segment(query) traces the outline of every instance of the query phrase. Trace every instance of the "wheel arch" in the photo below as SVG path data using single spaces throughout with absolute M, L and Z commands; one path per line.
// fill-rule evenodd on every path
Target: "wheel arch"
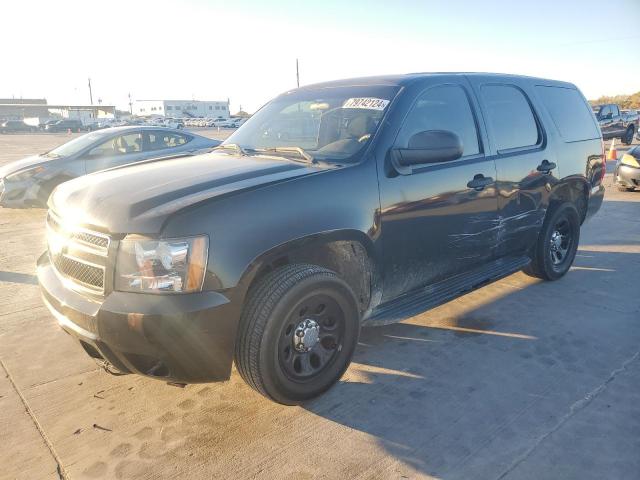
M 379 263 L 376 259 L 374 244 L 371 238 L 357 230 L 336 230 L 304 236 L 276 246 L 266 251 L 253 260 L 244 271 L 237 286 L 237 293 L 243 300 L 253 285 L 270 272 L 285 265 L 300 263 L 306 263 L 323 267 L 335 272 L 354 290 L 361 314 L 375 301 L 381 297 L 381 288 Z
M 581 225 L 586 216 L 588 204 L 589 186 L 585 178 L 580 177 L 566 179 L 554 187 L 551 192 L 549 199 L 549 203 L 548 212 L 552 212 L 557 206 L 563 203 L 568 202 L 572 203 L 579 212 Z

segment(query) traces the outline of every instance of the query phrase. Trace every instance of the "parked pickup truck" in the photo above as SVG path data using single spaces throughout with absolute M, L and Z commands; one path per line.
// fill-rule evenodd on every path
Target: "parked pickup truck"
M 298 404 L 319 395 L 337 382 L 350 363 L 362 326 L 396 323 L 521 269 L 540 279 L 555 280 L 567 273 L 577 252 L 581 224 L 598 210 L 603 200 L 604 148 L 597 122 L 583 95 L 570 83 L 519 76 L 483 74 L 413 74 L 338 81 L 291 90 L 269 102 L 210 154 L 110 169 L 58 185 L 49 200 L 47 251 L 38 259 L 37 274 L 45 303 L 64 330 L 77 339 L 86 352 L 109 370 L 140 374 L 177 384 L 228 380 L 233 361 L 243 379 L 258 392 L 282 404 Z M 316 135 L 299 134 L 290 116 L 315 126 Z M 287 135 L 264 135 L 275 126 L 292 125 Z
M 594 107 L 594 108 L 604 140 L 615 138 L 619 138 L 625 145 L 630 145 L 633 141 L 634 134 L 639 131 L 640 119 L 637 114 L 630 112 L 622 112 L 617 104 L 605 104 Z

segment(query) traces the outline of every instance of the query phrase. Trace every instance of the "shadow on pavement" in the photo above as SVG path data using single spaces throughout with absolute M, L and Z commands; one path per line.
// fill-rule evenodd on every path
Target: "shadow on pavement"
M 306 405 L 307 410 L 322 417 L 376 437 L 380 446 L 395 458 L 420 472 L 443 478 L 501 478 L 500 473 L 508 473 L 531 445 L 554 429 L 576 404 L 607 379 L 612 369 L 636 351 L 640 334 L 638 285 L 616 285 L 616 291 L 598 295 L 598 290 L 618 279 L 619 270 L 640 268 L 640 255 L 587 251 L 588 258 L 575 260 L 578 267 L 559 281 L 528 283 L 523 287 L 490 286 L 475 292 L 474 304 L 457 316 L 447 304 L 400 324 L 363 329 L 353 365 L 341 383 L 321 398 Z M 593 477 L 597 472 L 586 459 L 583 465 L 572 465 L 579 478 Z M 634 440 L 620 432 L 621 438 L 601 440 L 603 444 Z M 609 465 L 602 475 L 616 478 L 616 467 Z M 469 302 L 462 297 L 457 309 Z M 584 439 L 572 438 L 571 442 L 579 443 Z
M 0 282 L 4 282 L 15 283 L 36 285 L 38 284 L 37 277 L 34 275 L 14 272 L 0 271 Z

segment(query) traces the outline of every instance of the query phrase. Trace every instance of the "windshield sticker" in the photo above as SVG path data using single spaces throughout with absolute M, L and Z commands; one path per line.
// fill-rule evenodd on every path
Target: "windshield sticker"
M 368 98 L 350 98 L 345 101 L 342 108 L 362 109 L 379 110 L 384 110 L 389 103 L 389 100 L 382 99 L 376 98 Z

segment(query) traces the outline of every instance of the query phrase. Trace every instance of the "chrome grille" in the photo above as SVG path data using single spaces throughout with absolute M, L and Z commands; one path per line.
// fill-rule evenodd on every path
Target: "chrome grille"
M 102 233 L 75 226 L 67 226 L 51 211 L 47 215 L 48 245 L 49 256 L 54 267 L 60 275 L 71 282 L 76 286 L 97 293 L 103 293 L 105 285 L 105 274 L 110 237 Z
M 92 287 L 102 290 L 104 289 L 104 267 L 90 265 L 81 261 L 65 255 L 57 255 L 53 257 L 53 263 L 58 272 L 85 286 Z

